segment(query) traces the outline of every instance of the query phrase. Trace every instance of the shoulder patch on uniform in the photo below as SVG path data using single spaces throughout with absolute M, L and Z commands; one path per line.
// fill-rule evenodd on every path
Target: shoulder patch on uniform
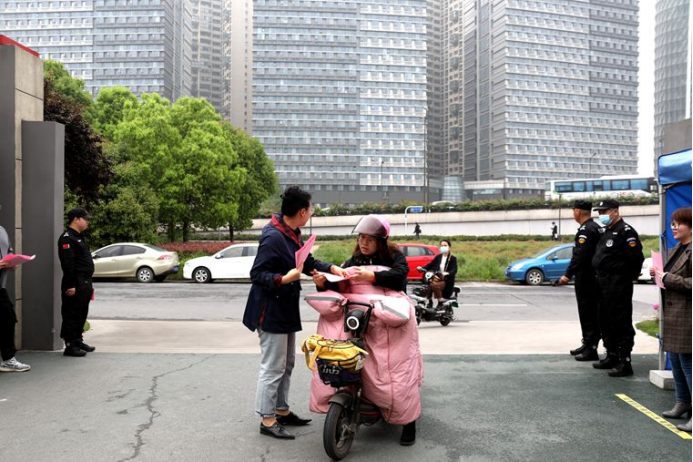
M 69 233 L 70 232 L 65 232 L 63 235 L 63 237 L 68 237 L 70 236 Z
M 636 247 L 637 245 L 637 243 L 633 241 L 634 242 L 630 242 L 627 244 L 631 247 Z
M 62 245 L 63 250 L 64 249 L 68 249 L 70 248 L 70 244 L 66 243 Z

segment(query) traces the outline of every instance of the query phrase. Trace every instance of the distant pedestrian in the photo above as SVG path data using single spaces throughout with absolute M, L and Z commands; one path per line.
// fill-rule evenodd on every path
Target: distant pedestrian
M 88 227 L 91 217 L 84 208 L 74 208 L 67 213 L 68 227 L 58 239 L 58 253 L 63 273 L 61 288 L 62 308 L 61 306 L 62 322 L 60 335 L 65 343 L 64 356 L 83 357 L 89 352 L 94 352 L 95 348 L 83 342 L 83 331 L 88 315 L 89 305 L 93 295 L 92 277 L 94 272 L 94 265 L 89 246 L 83 233 Z
M 614 200 L 603 200 L 593 209 L 599 212 L 599 220 L 604 227 L 592 261 L 596 274 L 601 296 L 599 311 L 599 321 L 603 342 L 606 349 L 606 357 L 592 366 L 597 369 L 609 369 L 609 376 L 620 377 L 633 375 L 631 360 L 631 352 L 634 345 L 635 332 L 632 320 L 633 306 L 632 302 L 633 292 L 633 281 L 639 276 L 644 258 L 641 242 L 635 229 L 623 221 L 619 212 L 619 203 Z
M 420 239 L 421 230 L 420 226 L 417 221 L 417 223 L 415 223 L 414 233 L 416 237 L 416 241 Z
M 308 424 L 312 419 L 304 419 L 291 412 L 288 401 L 291 376 L 295 361 L 295 333 L 302 330 L 299 305 L 301 287 L 300 280 L 301 273 L 309 275 L 315 270 L 331 273 L 346 277 L 348 273 L 340 268 L 317 260 L 310 254 L 302 265 L 296 267 L 295 253 L 304 245 L 300 228 L 308 222 L 312 213 L 311 194 L 295 186 L 289 186 L 282 195 L 281 213 L 273 215 L 271 220 L 263 229 L 256 258 L 250 273 L 252 283 L 243 319 L 243 324 L 252 331 L 258 331 L 261 352 L 260 367 L 256 394 L 255 411 L 262 419 L 259 433 L 281 439 L 295 439 L 294 435 L 284 430 L 286 425 L 302 426 Z
M 578 307 L 578 311 L 582 334 L 582 345 L 578 348 L 570 351 L 577 361 L 595 361 L 599 359 L 597 349 L 601 336 L 601 331 L 599 325 L 599 306 L 600 296 L 592 261 L 597 245 L 601 237 L 600 226 L 591 219 L 592 202 L 583 200 L 575 200 L 573 207 L 573 216 L 576 222 L 580 225 L 576 233 L 571 261 L 565 273 L 558 282 L 562 285 L 567 284 L 570 279 L 575 278 L 575 290 Z
M 0 353 L 1 357 L 0 366 L 0 372 L 22 372 L 30 370 L 30 366 L 22 363 L 16 359 L 15 326 L 17 322 L 16 312 L 6 289 L 6 285 L 8 273 L 7 264 L 1 260 L 9 254 L 14 253 L 8 234 L 4 228 L 0 225 Z
M 553 240 L 557 241 L 558 239 L 558 227 L 555 222 L 552 222 L 551 227 L 551 240 Z
M 671 217 L 671 226 L 674 237 L 680 242 L 670 253 L 670 257 L 659 276 L 665 288 L 662 292 L 663 300 L 663 326 L 662 333 L 663 349 L 669 354 L 675 386 L 676 402 L 673 409 L 661 413 L 665 417 L 678 419 L 688 415 L 688 423 L 676 426 L 682 431 L 691 432 L 691 395 L 692 362 L 691 345 L 692 341 L 691 296 L 691 242 L 692 238 L 691 207 L 686 207 L 675 210 Z M 655 269 L 651 268 L 650 272 L 654 277 Z

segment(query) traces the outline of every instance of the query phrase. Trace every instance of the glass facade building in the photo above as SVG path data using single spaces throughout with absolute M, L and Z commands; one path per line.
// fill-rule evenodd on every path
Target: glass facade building
M 424 198 L 424 177 L 425 122 L 427 115 L 427 0 L 356 1 L 352 0 L 256 0 L 254 4 L 253 55 L 253 135 L 263 143 L 267 153 L 274 161 L 280 185 L 297 184 L 312 192 L 316 203 L 352 203 L 411 200 Z
M 522 0 L 445 0 L 446 34 L 445 111 L 448 172 L 462 176 L 468 199 L 533 196 L 543 194 L 546 181 L 554 179 L 633 174 L 637 172 L 638 0 L 593 1 L 565 0 L 542 1 Z
M 41 57 L 62 62 L 73 76 L 85 80 L 85 88 L 95 96 L 102 87 L 122 86 L 130 88 L 136 94 L 156 92 L 171 100 L 190 94 L 191 84 L 190 64 L 192 31 L 191 26 L 191 3 L 186 0 L 98 0 L 25 1 L 0 1 L 0 32 L 40 53 Z
M 662 131 L 664 126 L 668 124 L 678 122 L 691 117 L 691 62 L 690 19 L 691 7 L 690 0 L 658 0 L 656 4 L 655 49 L 655 142 L 655 172 L 657 168 L 657 161 L 662 149 Z
M 192 76 L 192 96 L 206 99 L 215 109 L 218 113 L 222 113 L 223 87 L 222 26 L 222 0 L 192 0 L 192 58 L 191 62 Z

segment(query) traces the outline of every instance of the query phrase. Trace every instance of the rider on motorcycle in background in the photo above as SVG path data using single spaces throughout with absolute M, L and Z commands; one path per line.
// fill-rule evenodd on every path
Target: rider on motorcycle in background
M 352 232 L 359 235 L 351 258 L 342 265 L 343 268 L 355 267 L 349 280 L 337 283 L 331 283 L 321 274 L 314 274 L 314 282 L 319 290 L 331 290 L 342 293 L 349 292 L 349 283 L 372 283 L 373 286 L 402 292 L 406 292 L 407 275 L 409 270 L 405 257 L 396 245 L 388 242 L 390 224 L 380 215 L 368 215 L 360 220 Z M 401 376 L 395 376 L 395 380 L 405 380 L 413 384 L 406 394 L 415 399 L 417 405 L 411 405 L 402 413 L 398 410 L 397 415 L 406 415 L 408 420 L 402 422 L 388 421 L 405 425 L 399 442 L 403 445 L 411 445 L 415 443 L 416 433 L 416 420 L 419 416 L 419 411 L 411 419 L 413 410 L 420 410 L 420 398 L 418 388 L 422 379 L 421 360 L 416 322 L 413 316 L 407 324 L 412 324 L 412 335 L 387 335 L 386 339 L 391 339 L 385 347 L 385 351 L 393 361 L 399 357 L 403 365 L 411 370 Z M 387 334 L 386 329 L 392 329 L 379 322 L 371 319 L 370 335 Z M 379 272 L 360 267 L 376 265 L 390 268 Z M 420 380 L 411 380 L 411 375 L 421 375 Z M 371 351 L 371 355 L 378 356 L 378 351 Z M 414 348 L 417 354 L 415 359 L 412 355 Z M 382 343 L 382 336 L 377 343 Z M 369 387 L 364 387 L 365 393 Z M 403 369 L 395 368 L 399 372 Z
M 434 296 L 438 302 L 437 309 L 441 308 L 446 299 L 452 298 L 456 276 L 458 268 L 457 263 L 457 258 L 451 254 L 451 240 L 445 239 L 440 241 L 439 248 L 440 254 L 436 255 L 433 260 L 423 267 L 416 268 L 421 272 L 432 271 L 436 273 L 430 285 L 432 290 L 428 293 L 429 300 Z M 429 307 L 433 302 L 429 301 Z

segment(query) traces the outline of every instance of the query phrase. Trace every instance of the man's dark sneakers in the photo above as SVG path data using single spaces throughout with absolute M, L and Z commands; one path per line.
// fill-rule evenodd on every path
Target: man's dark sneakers
M 409 446 L 415 444 L 416 438 L 416 421 L 411 422 L 411 423 L 404 425 L 402 433 L 400 440 L 400 444 L 404 446 Z
M 79 348 L 83 350 L 88 353 L 95 352 L 96 348 L 87 344 L 80 340 L 80 341 L 75 342 L 75 345 Z
M 276 422 L 271 426 L 267 427 L 261 423 L 260 426 L 260 433 L 264 435 L 271 436 L 278 439 L 284 439 L 291 440 L 295 439 L 295 436 L 287 432 L 280 423 Z
M 618 364 L 613 367 L 607 374 L 611 377 L 621 377 L 632 376 L 634 373 L 632 368 L 630 356 L 624 356 L 619 359 Z
M 588 347 L 589 346 L 583 343 L 581 346 L 575 349 L 570 350 L 570 354 L 573 356 L 575 356 L 585 351 Z
M 595 361 L 599 360 L 599 358 L 596 346 L 590 346 L 584 350 L 580 353 L 574 356 L 575 361 Z
M 277 414 L 277 421 L 283 426 L 304 426 L 309 424 L 313 419 L 305 419 L 301 418 L 291 411 L 288 415 L 281 416 Z
M 82 357 L 86 356 L 87 352 L 75 345 L 68 345 L 70 346 L 66 346 L 64 352 L 64 356 L 78 357 Z
M 607 353 L 605 358 L 594 363 L 591 365 L 596 369 L 610 369 L 614 367 L 618 364 L 619 360 L 618 359 L 618 355 L 611 353 Z

